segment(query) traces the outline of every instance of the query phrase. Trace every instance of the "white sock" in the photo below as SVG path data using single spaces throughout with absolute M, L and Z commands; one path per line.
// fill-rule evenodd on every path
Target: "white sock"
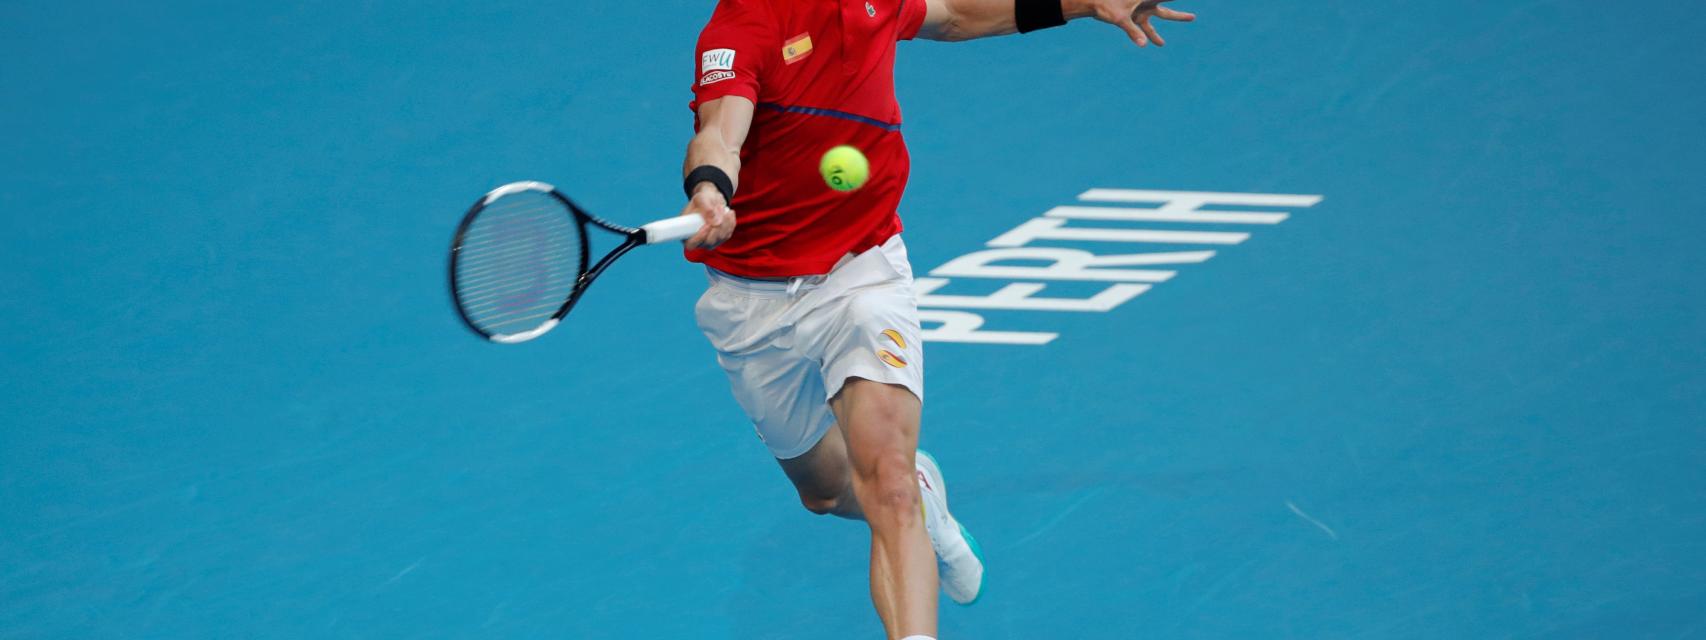
M 929 636 L 919 635 L 914 635 L 901 639 L 904 640 L 937 640 L 934 638 Z

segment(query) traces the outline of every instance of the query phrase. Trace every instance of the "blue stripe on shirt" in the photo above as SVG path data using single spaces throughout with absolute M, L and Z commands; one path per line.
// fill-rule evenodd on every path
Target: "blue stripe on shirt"
M 781 105 L 774 103 L 760 102 L 757 106 L 762 109 L 786 113 L 792 113 L 839 118 L 878 127 L 888 131 L 898 131 L 901 127 L 901 123 L 889 123 L 876 119 L 837 110 L 798 106 Z

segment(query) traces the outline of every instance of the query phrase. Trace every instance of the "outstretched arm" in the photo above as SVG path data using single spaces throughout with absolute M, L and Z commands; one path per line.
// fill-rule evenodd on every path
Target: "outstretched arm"
M 705 102 L 697 110 L 699 129 L 689 144 L 683 170 L 684 177 L 699 166 L 711 166 L 722 170 L 737 188 L 740 165 L 739 152 L 748 134 L 756 106 L 744 97 L 731 95 Z M 735 229 L 735 215 L 721 191 L 712 182 L 702 181 L 690 187 L 690 200 L 684 207 L 682 215 L 698 213 L 707 221 L 697 233 L 686 241 L 688 248 L 707 248 L 716 246 L 730 237 Z
M 944 41 L 957 41 L 1016 33 L 1021 26 L 1017 18 L 1016 5 L 1031 5 L 1038 2 L 1060 2 L 1061 16 L 1067 20 L 1090 17 L 1120 27 L 1134 43 L 1141 47 L 1153 40 L 1157 46 L 1164 46 L 1165 42 L 1150 23 L 1152 18 L 1184 22 L 1195 20 L 1194 14 L 1172 10 L 1161 5 L 1171 0 L 926 0 L 928 10 L 918 37 Z

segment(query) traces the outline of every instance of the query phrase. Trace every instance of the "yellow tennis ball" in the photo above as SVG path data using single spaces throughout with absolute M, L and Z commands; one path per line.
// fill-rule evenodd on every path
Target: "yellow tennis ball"
M 868 160 L 860 150 L 850 145 L 839 145 L 824 153 L 820 162 L 820 173 L 828 187 L 838 191 L 851 191 L 860 188 L 869 177 L 869 167 Z

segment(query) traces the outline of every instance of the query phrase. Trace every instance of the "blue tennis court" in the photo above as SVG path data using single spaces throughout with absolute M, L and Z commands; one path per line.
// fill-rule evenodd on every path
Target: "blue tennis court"
M 1689 638 L 1706 636 L 1706 151 L 1706 17 L 1687 4 L 1329 2 L 1305 6 L 1179 0 L 1200 22 L 1161 26 L 1170 46 L 1140 50 L 1100 23 L 964 44 L 902 43 L 896 72 L 914 170 L 902 213 L 931 336 L 923 440 L 953 482 L 954 512 L 982 540 L 990 573 L 979 604 L 942 607 L 943 638 Z M 457 218 L 481 192 L 515 179 L 551 181 L 599 216 L 634 225 L 678 212 L 695 38 L 712 1 L 644 3 L 10 3 L 0 7 L 5 372 L 0 387 L 0 638 L 876 638 L 883 632 L 868 600 L 864 526 L 807 514 L 739 409 L 691 312 L 706 277 L 671 247 L 639 250 L 602 277 L 561 329 L 526 346 L 487 345 L 462 329 L 445 292 L 445 256 Z

